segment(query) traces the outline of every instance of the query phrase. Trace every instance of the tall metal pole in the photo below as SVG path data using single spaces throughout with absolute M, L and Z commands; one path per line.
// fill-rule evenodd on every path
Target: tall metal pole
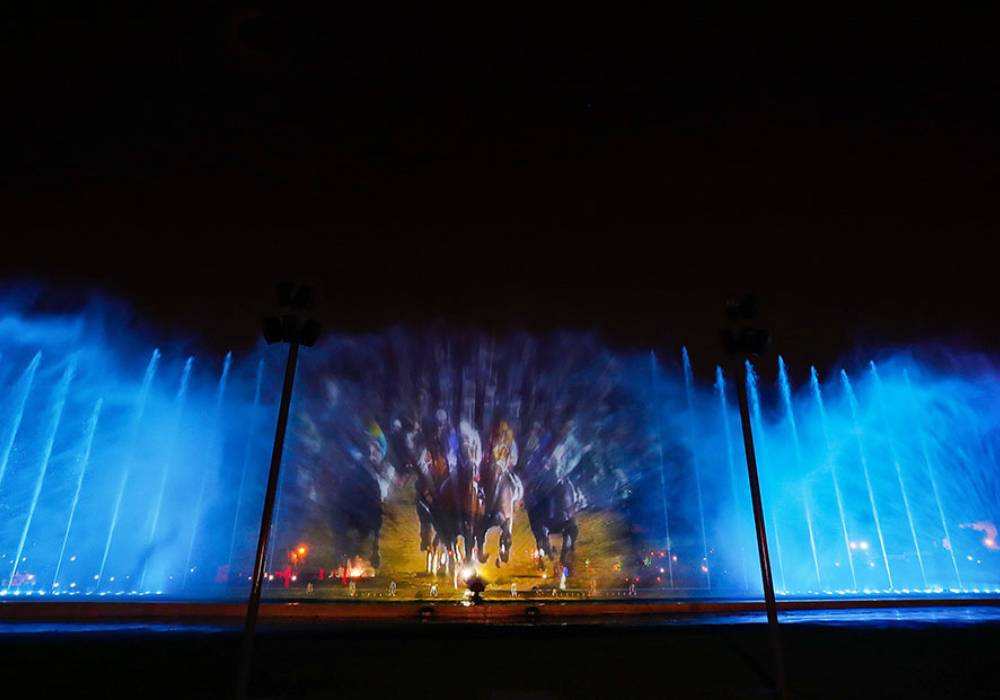
M 779 698 L 788 699 L 788 692 L 781 646 L 775 594 L 767 544 L 765 524 L 752 432 L 747 391 L 748 370 L 746 362 L 742 362 L 742 372 L 737 372 L 737 390 L 754 519 L 767 617 L 774 664 L 775 677 Z
M 298 355 L 299 345 L 298 341 L 291 341 L 289 347 L 287 361 L 267 484 L 262 516 L 260 533 L 258 538 L 251 591 L 246 613 L 243 634 L 239 676 L 236 697 L 241 699 L 247 697 L 252 661 L 254 638 L 258 615 L 264 577 L 265 557 L 270 533 L 279 478 L 279 474 Z

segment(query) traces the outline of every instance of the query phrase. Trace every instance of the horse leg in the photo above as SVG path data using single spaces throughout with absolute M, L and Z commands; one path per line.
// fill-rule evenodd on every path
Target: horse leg
M 380 566 L 381 562 L 380 547 L 380 526 L 373 531 L 373 537 L 371 561 L 372 567 L 377 570 Z
M 547 527 L 542 526 L 534 530 L 537 551 L 538 569 L 544 571 L 545 567 L 545 558 L 552 559 L 552 550 L 549 537 L 550 533 Z
M 567 522 L 563 530 L 563 545 L 560 560 L 561 565 L 565 568 L 568 577 L 573 575 L 573 568 L 576 538 L 578 538 L 579 530 L 578 526 L 574 518 Z
M 505 563 L 509 562 L 512 543 L 512 528 L 513 514 L 502 522 L 500 530 L 500 559 Z
M 490 528 L 488 522 L 484 522 L 477 530 L 476 539 L 478 543 L 478 559 L 480 563 L 484 563 L 488 560 L 489 556 L 486 550 L 486 539 Z
M 473 564 L 478 557 L 483 545 L 481 541 L 477 540 L 476 534 L 476 527 L 474 523 L 469 523 L 467 527 L 466 550 L 466 563 Z
M 426 509 L 419 502 L 416 507 L 420 528 L 420 543 L 421 551 L 432 551 L 433 530 L 430 516 Z
M 467 525 L 464 522 L 460 528 L 460 535 L 463 545 L 460 555 L 458 547 L 458 541 L 456 537 L 456 557 L 457 561 L 464 565 L 471 560 L 472 550 L 472 538 L 469 533 Z

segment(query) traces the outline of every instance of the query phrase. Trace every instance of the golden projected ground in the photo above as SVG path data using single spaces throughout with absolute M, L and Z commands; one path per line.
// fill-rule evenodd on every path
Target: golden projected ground
M 525 510 L 519 503 L 514 516 L 512 553 L 509 562 L 497 564 L 499 548 L 499 530 L 495 528 L 488 533 L 486 549 L 491 558 L 484 564 L 475 564 L 476 571 L 487 583 L 486 598 L 511 597 L 512 583 L 520 597 L 550 595 L 561 587 L 585 595 L 592 591 L 626 588 L 624 569 L 629 553 L 621 516 L 605 513 L 582 513 L 578 516 L 579 532 L 573 576 L 562 582 L 558 555 L 554 561 L 545 560 L 545 571 L 540 571 L 534 554 L 536 547 Z M 390 584 L 395 582 L 395 598 L 424 600 L 435 597 L 431 587 L 436 586 L 436 599 L 461 599 L 467 591 L 461 580 L 455 586 L 455 577 L 441 568 L 436 576 L 426 571 L 426 554 L 419 549 L 419 525 L 412 486 L 398 491 L 386 504 L 381 543 L 382 565 L 374 576 L 354 580 L 353 597 L 364 599 L 390 599 Z M 351 585 L 328 580 L 311 594 L 319 598 L 351 598 Z M 562 547 L 561 536 L 553 536 L 551 540 L 557 553 Z M 322 558 L 324 546 L 314 547 L 316 557 Z

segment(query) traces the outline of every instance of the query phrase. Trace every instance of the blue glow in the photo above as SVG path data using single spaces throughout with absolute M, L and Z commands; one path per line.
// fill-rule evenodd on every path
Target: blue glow
M 371 422 L 388 435 L 399 417 L 426 419 L 443 407 L 456 428 L 463 420 L 486 441 L 500 416 L 510 420 L 522 455 L 530 454 L 528 415 L 555 440 L 557 419 L 572 427 L 580 454 L 567 471 L 587 500 L 575 568 L 618 563 L 598 588 L 619 596 L 637 580 L 661 596 L 759 596 L 758 567 L 732 371 L 699 365 L 684 348 L 667 361 L 647 352 L 612 352 L 591 335 L 569 334 L 482 339 L 456 333 L 392 329 L 369 337 L 331 336 L 302 356 L 268 570 L 275 586 L 282 585 L 290 550 L 307 540 L 313 561 L 332 573 L 327 476 L 373 447 Z M 84 600 L 105 596 L 235 597 L 245 595 L 252 562 L 283 361 L 282 347 L 216 355 L 110 324 L 111 306 L 67 316 L 30 313 L 12 303 L 0 311 L 0 500 L 7 509 L 0 523 L 0 596 L 84 595 Z M 747 389 L 778 592 L 786 596 L 918 596 L 944 594 L 997 595 L 1000 590 L 1000 461 L 1000 376 L 989 357 L 941 351 L 919 353 L 889 351 L 863 363 L 817 371 L 802 358 L 773 358 L 750 367 Z M 398 551 L 420 558 L 418 540 L 399 525 L 401 516 L 416 521 L 410 477 L 395 475 L 384 498 L 407 504 L 383 533 L 388 568 L 406 591 Z M 569 591 L 587 589 L 587 575 L 568 569 L 565 578 L 549 574 Z M 514 539 L 514 553 L 534 549 L 534 542 Z M 288 578 L 303 587 L 307 577 L 294 568 Z M 384 449 L 397 462 L 397 443 Z
M 13 567 L 9 576 L 8 580 L 13 580 L 16 574 L 18 566 L 22 560 L 22 556 L 29 531 L 36 511 L 50 461 L 55 438 L 61 421 L 66 402 L 68 390 L 76 371 L 76 358 L 71 356 L 67 366 L 53 392 L 50 423 L 46 428 L 43 438 L 44 443 L 39 472 L 34 482 L 29 503 L 27 514 L 16 549 Z
M 11 556 L 2 558 L 0 585 L 9 595 L 80 594 L 77 581 L 86 580 L 91 594 L 129 595 L 115 588 L 124 578 L 154 590 L 168 587 L 167 575 L 195 566 L 207 573 L 188 582 L 187 597 L 244 595 L 245 584 L 229 588 L 225 562 L 252 557 L 261 478 L 250 475 L 240 504 L 232 494 L 243 462 L 266 466 L 270 444 L 269 428 L 251 434 L 249 420 L 253 377 L 263 352 L 231 358 L 233 391 L 219 392 L 219 377 L 196 371 L 180 344 L 157 343 L 135 328 L 119 306 L 95 303 L 76 315 L 29 314 L 16 301 L 0 307 L 0 391 L 0 500 L 5 506 L 0 524 L 0 549 Z M 271 405 L 274 383 L 266 380 L 257 395 L 258 427 L 274 421 Z M 177 387 L 183 374 L 188 395 L 185 412 L 178 411 Z M 235 508 L 243 509 L 241 532 L 233 533 Z M 238 440 L 240 464 L 235 465 L 228 447 Z M 209 355 L 202 356 L 206 367 L 217 362 Z

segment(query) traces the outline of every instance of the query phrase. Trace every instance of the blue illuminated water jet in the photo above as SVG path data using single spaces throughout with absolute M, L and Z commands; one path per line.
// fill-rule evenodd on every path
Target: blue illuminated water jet
M 160 353 L 158 349 L 154 349 L 146 369 L 136 402 L 135 412 L 125 456 L 125 463 L 121 471 L 121 475 L 114 499 L 108 532 L 96 579 L 95 590 L 99 590 L 104 578 L 105 569 L 118 523 L 125 492 L 129 479 L 134 458 L 134 452 L 138 439 L 147 402 L 160 358 Z
M 86 425 L 86 430 L 79 460 L 80 465 L 73 496 L 61 543 L 60 549 L 56 561 L 56 567 L 52 577 L 51 589 L 59 586 L 59 575 L 66 554 L 66 550 L 80 498 L 85 476 L 90 463 L 94 440 L 104 401 L 103 397 L 97 399 L 90 417 Z
M 837 465 L 830 439 L 828 420 L 817 372 L 815 367 L 810 367 L 810 384 L 817 407 L 823 440 L 823 445 L 830 473 L 843 539 L 846 557 L 849 567 L 853 591 L 857 591 L 858 587 L 853 554 L 850 544 L 850 539 L 845 512 L 844 502 L 837 470 Z
M 731 505 L 734 514 L 741 512 L 741 500 L 738 494 L 738 486 L 733 446 L 729 427 L 730 412 L 727 404 L 725 379 L 722 368 L 717 365 L 715 375 L 716 379 L 714 386 L 720 402 L 720 411 L 721 425 L 726 451 L 726 460 L 731 491 Z M 747 560 L 746 547 L 741 537 L 739 548 L 739 559 L 744 589 L 749 590 L 750 586 L 749 579 L 749 568 Z
M 705 520 L 705 513 L 702 492 L 702 481 L 698 455 L 699 445 L 697 427 L 695 421 L 694 383 L 692 366 L 686 346 L 681 348 L 685 388 L 689 416 L 690 444 L 694 474 L 695 492 L 702 543 L 702 560 L 704 564 L 703 568 L 707 585 L 711 589 L 712 583 L 711 564 L 709 560 L 709 550 Z
M 23 554 L 24 548 L 38 505 L 39 500 L 48 470 L 55 438 L 61 422 L 69 388 L 76 371 L 76 358 L 72 357 L 53 393 L 53 404 L 50 410 L 50 422 L 45 434 L 41 462 L 32 490 L 27 514 L 16 549 L 12 569 L 8 580 L 13 580 L 15 576 Z
M 7 429 L 7 433 L 2 452 L 0 452 L 0 487 L 2 487 L 9 463 L 12 449 L 22 422 L 26 403 L 31 391 L 35 375 L 41 360 L 41 351 L 38 351 L 31 360 L 19 382 L 17 398 L 15 399 L 16 407 Z
M 753 366 L 750 362 L 746 360 L 746 386 L 754 433 L 754 442 L 759 453 L 758 459 L 766 468 L 769 464 L 767 445 L 767 440 L 764 427 L 757 376 Z M 775 500 L 772 499 L 770 505 L 771 526 L 782 592 L 788 590 L 785 575 L 785 563 L 778 524 L 777 509 L 775 505 Z
M 921 455 L 927 472 L 928 480 L 931 486 L 937 513 L 945 538 L 949 543 L 948 551 L 958 588 L 963 589 L 962 579 L 959 569 L 953 545 L 951 545 L 951 536 L 949 531 L 948 520 L 945 515 L 941 497 L 927 445 L 927 438 L 922 421 L 917 420 L 917 432 L 919 440 Z M 906 387 L 908 401 L 913 402 L 914 394 L 908 370 L 903 369 L 903 376 Z
M 846 370 L 841 370 L 841 377 L 849 403 L 852 420 L 853 435 L 855 439 L 872 515 L 878 538 L 882 557 L 888 581 L 888 587 L 891 591 L 894 587 L 892 575 L 885 543 L 885 539 L 873 488 L 868 464 L 868 460 L 862 426 L 859 417 L 859 409 L 857 399 Z
M 912 539 L 914 550 L 919 567 L 923 589 L 927 587 L 927 578 L 913 516 L 908 495 L 903 480 L 902 470 L 892 431 L 889 422 L 882 385 L 875 363 L 871 360 L 870 367 L 877 398 L 878 406 L 890 455 L 895 471 L 902 501 L 904 508 Z
M 191 568 L 192 558 L 205 503 L 205 493 L 208 483 L 208 471 L 202 473 L 193 515 L 187 555 L 185 562 L 182 588 L 186 588 Z M 221 450 L 221 446 L 213 443 L 218 440 L 219 426 L 222 413 L 227 381 L 232 361 L 232 353 L 228 352 L 225 357 L 217 391 L 216 403 L 211 422 L 209 434 L 207 438 L 214 454 Z
M 234 570 L 234 559 L 236 551 L 238 528 L 243 507 L 244 495 L 248 480 L 248 474 L 253 450 L 255 429 L 257 424 L 261 395 L 261 385 L 264 369 L 264 360 L 260 359 L 257 366 L 254 394 L 249 417 L 249 429 L 246 438 L 240 470 L 240 476 L 238 485 L 236 489 L 236 500 L 233 512 L 233 518 L 227 559 L 227 578 Z
M 810 548 L 816 576 L 818 591 L 823 589 L 822 579 L 816 545 L 810 502 L 810 496 L 807 477 L 801 474 L 803 466 L 802 450 L 799 438 L 791 392 L 791 388 L 784 359 L 780 355 L 778 359 L 779 381 L 779 389 L 791 435 L 795 459 L 794 466 L 801 476 L 801 495 Z
M 176 456 L 190 379 L 194 363 L 194 356 L 189 356 L 185 361 L 176 395 L 174 399 L 175 408 L 170 433 L 174 438 L 166 448 L 166 457 L 157 489 L 146 542 L 147 549 L 153 546 L 159 524 L 164 499 Z M 143 563 L 143 567 L 139 583 L 140 590 L 144 590 L 150 560 L 146 559 Z

